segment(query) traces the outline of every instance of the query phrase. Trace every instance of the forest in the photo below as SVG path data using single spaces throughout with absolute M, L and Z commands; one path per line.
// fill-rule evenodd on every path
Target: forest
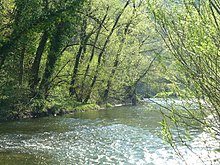
M 8 118 L 18 118 L 29 115 L 35 116 L 52 109 L 52 111 L 61 109 L 70 110 L 81 105 L 90 105 L 90 109 L 96 105 L 109 105 L 119 103 L 131 103 L 135 105 L 142 97 L 152 97 L 164 92 L 171 92 L 168 86 L 173 82 L 166 77 L 161 75 L 166 72 L 168 66 L 174 65 L 172 58 L 167 52 L 161 37 L 156 31 L 154 23 L 145 2 L 119 1 L 59 1 L 39 0 L 29 1 L 18 0 L 14 1 L 2 1 L 1 6 L 1 38 L 0 43 L 1 61 L 0 65 L 1 83 L 1 116 Z
M 167 108 L 170 114 L 163 114 L 164 118 L 162 122 L 164 139 L 176 149 L 174 137 L 169 125 L 170 121 L 176 128 L 182 127 L 186 129 L 190 126 L 202 128 L 213 136 L 219 144 L 220 97 L 220 2 L 216 0 L 115 0 L 108 1 L 104 0 L 0 0 L 0 7 L 0 64 L 0 116 L 1 120 L 28 118 L 57 114 L 69 113 L 78 110 L 96 109 L 113 106 L 117 104 L 129 104 L 136 105 L 146 98 L 173 98 L 196 103 L 198 111 L 193 111 L 193 107 L 185 105 L 180 109 L 174 106 Z M 188 137 L 188 131 L 178 136 L 184 144 L 184 138 Z

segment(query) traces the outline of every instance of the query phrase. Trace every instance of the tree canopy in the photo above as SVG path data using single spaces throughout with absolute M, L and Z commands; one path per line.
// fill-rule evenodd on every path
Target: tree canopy
M 1 112 L 3 116 L 21 116 L 27 113 L 36 114 L 46 111 L 52 107 L 70 109 L 76 105 L 80 104 L 94 103 L 98 104 L 131 102 L 135 105 L 139 97 L 144 97 L 144 92 L 140 93 L 139 87 L 151 72 L 158 72 L 161 68 L 159 65 L 162 54 L 166 53 L 162 44 L 162 40 L 155 30 L 154 25 L 147 9 L 145 1 L 95 1 L 91 0 L 85 1 L 64 1 L 42 0 L 27 1 L 23 0 L 14 0 L 1 3 L 1 17 L 5 20 L 1 23 L 0 54 L 1 60 L 0 64 L 1 84 Z M 161 91 L 155 87 L 153 89 L 145 88 L 143 89 L 153 95 Z

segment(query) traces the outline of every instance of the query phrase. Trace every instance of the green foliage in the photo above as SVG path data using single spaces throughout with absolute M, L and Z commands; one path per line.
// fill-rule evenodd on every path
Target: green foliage
M 167 67 L 161 65 L 165 61 L 170 65 L 170 59 L 162 58 L 168 55 L 161 38 L 154 28 L 154 24 L 151 17 L 146 9 L 146 3 L 141 1 L 122 1 L 118 0 L 110 1 L 96 0 L 80 1 L 76 0 L 56 1 L 42 1 L 36 0 L 30 1 L 17 0 L 1 3 L 0 17 L 4 20 L 0 23 L 1 34 L 0 41 L 0 74 L 1 78 L 0 82 L 1 102 L 5 104 L 1 108 L 1 112 L 12 114 L 19 114 L 16 116 L 36 116 L 51 113 L 57 114 L 61 110 L 70 111 L 77 107 L 77 109 L 91 109 L 95 108 L 93 104 L 112 104 L 126 102 L 137 102 L 139 98 L 145 96 L 146 90 L 138 90 L 142 84 L 149 83 L 148 89 L 154 97 L 158 92 L 164 91 L 158 87 L 162 84 L 167 89 L 167 82 L 160 81 L 163 68 Z M 154 81 L 160 82 L 160 85 L 155 85 Z
M 219 130 L 218 131 L 220 102 L 219 98 L 220 94 L 219 85 L 219 72 L 219 22 L 220 24 L 219 15 L 219 1 L 199 1 L 199 3 L 194 3 L 196 2 L 188 0 L 177 4 L 170 1 L 167 4 L 160 1 L 151 2 L 150 7 L 157 21 L 156 24 L 168 48 L 177 60 L 176 64 L 178 65 L 177 70 L 179 76 L 172 77 L 173 85 L 173 89 L 178 97 L 183 100 L 181 106 L 173 107 L 169 108 L 169 115 L 165 116 L 178 131 L 178 135 L 176 136 L 175 141 L 179 140 L 183 144 L 187 146 L 189 145 L 187 138 L 190 135 L 189 128 L 193 127 L 193 129 L 202 129 L 204 132 L 218 140 Z M 171 136 L 167 133 L 167 139 Z M 172 133 L 174 137 L 176 133 Z M 205 147 L 208 144 L 204 144 Z M 165 131 L 167 130 L 165 126 Z
M 30 110 L 30 101 L 28 97 L 27 96 L 29 95 L 29 91 L 23 88 L 19 88 L 14 86 L 9 86 L 6 88 L 4 88 L 4 90 L 1 96 L 0 105 L 1 108 L 0 115 L 2 119 L 12 119 L 17 118 L 24 117 L 26 113 Z
M 68 97 L 69 98 L 60 97 L 56 97 L 54 98 L 50 98 L 45 104 L 45 110 L 47 110 L 48 115 L 52 115 L 59 114 L 61 115 L 67 113 L 67 114 L 69 113 L 82 112 L 86 111 L 95 110 L 99 109 L 99 106 L 97 104 L 85 103 L 78 102 L 74 100 L 73 99 Z
M 161 133 L 163 137 L 163 139 L 167 142 L 172 145 L 174 144 L 173 141 L 173 137 L 171 132 L 170 131 L 170 127 L 168 123 L 167 125 L 167 121 L 163 118 L 161 122 L 160 123 L 162 127 L 162 132 Z
M 113 107 L 113 105 L 109 103 L 108 102 L 105 106 L 108 108 Z
M 98 110 L 100 107 L 96 104 L 84 104 L 74 107 L 74 111 L 79 112 L 81 112 L 93 110 Z

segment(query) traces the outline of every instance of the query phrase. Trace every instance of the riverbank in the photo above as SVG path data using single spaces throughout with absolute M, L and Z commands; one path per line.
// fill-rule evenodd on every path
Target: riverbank
M 20 120 L 25 119 L 38 118 L 52 116 L 61 116 L 65 115 L 72 114 L 79 112 L 96 111 L 114 107 L 118 107 L 132 105 L 131 103 L 123 104 L 113 104 L 115 105 L 109 104 L 110 103 L 100 105 L 93 103 L 75 103 L 71 105 L 56 105 L 48 106 L 41 110 L 39 109 L 32 111 L 27 109 L 27 110 L 14 113 L 13 112 L 15 111 L 11 111 L 11 112 L 0 117 L 0 121 L 5 121 Z
M 50 109 L 47 110 L 47 115 L 49 116 L 53 115 L 51 116 L 61 116 L 67 114 L 72 114 L 78 112 L 84 112 L 88 111 L 97 110 L 104 109 L 102 108 L 98 105 L 93 103 L 89 103 L 91 104 L 84 104 L 78 105 L 69 109 L 63 109 L 65 108 L 58 109 L 54 108 L 54 107 Z
M 79 112 L 83 112 L 97 110 L 103 109 L 104 108 L 99 106 L 99 105 L 92 103 L 85 104 L 81 103 L 77 103 L 77 104 L 66 106 L 58 106 L 56 105 L 44 107 L 43 109 L 37 109 L 33 110 L 31 109 L 27 109 L 22 111 L 18 111 L 12 110 L 7 113 L 6 112 L 2 113 L 0 117 L 0 121 L 7 121 L 18 120 L 27 119 L 44 117 L 53 116 L 61 116 L 67 114 L 71 114 Z
M 134 105 L 131 103 L 119 103 L 115 104 L 105 103 L 99 105 L 95 103 L 86 103 L 78 102 L 74 100 L 67 98 L 62 98 L 54 97 L 55 98 L 50 97 L 52 98 L 46 100 L 44 99 L 28 99 L 25 101 L 19 102 L 15 101 L 15 103 L 10 100 L 1 100 L 0 103 L 0 121 L 20 120 L 23 119 L 36 118 L 52 116 L 61 116 L 67 114 L 71 114 L 79 112 L 91 111 L 104 109 L 112 107 L 117 107 L 129 105 Z M 142 104 L 142 101 L 139 101 L 140 104 Z
M 90 103 L 84 104 L 83 103 L 76 106 L 69 108 L 58 108 L 54 106 L 54 107 L 49 108 L 45 111 L 37 113 L 32 113 L 28 115 L 23 117 L 24 118 L 36 118 L 40 117 L 55 116 L 62 116 L 66 114 L 73 114 L 79 112 L 96 111 L 105 109 L 109 108 L 125 106 L 129 106 L 133 105 L 131 103 L 123 104 L 115 104 L 113 105 L 108 103 L 106 104 L 99 105 L 94 103 Z

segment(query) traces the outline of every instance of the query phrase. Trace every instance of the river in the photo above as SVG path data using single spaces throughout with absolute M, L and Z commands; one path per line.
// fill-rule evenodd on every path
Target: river
M 159 123 L 161 120 L 161 113 L 157 110 L 153 110 L 147 106 L 139 106 L 135 107 L 129 106 L 123 106 L 121 107 L 116 107 L 105 110 L 93 111 L 78 113 L 71 115 L 33 119 L 29 119 L 17 121 L 4 122 L 0 123 L 0 164 L 9 165 L 97 165 L 156 165 L 185 164 L 175 153 L 171 147 L 160 138 L 161 127 Z M 183 148 L 187 156 L 189 164 L 199 164 L 198 160 L 193 158 L 188 152 L 187 148 Z M 195 132 L 196 139 L 201 132 Z

